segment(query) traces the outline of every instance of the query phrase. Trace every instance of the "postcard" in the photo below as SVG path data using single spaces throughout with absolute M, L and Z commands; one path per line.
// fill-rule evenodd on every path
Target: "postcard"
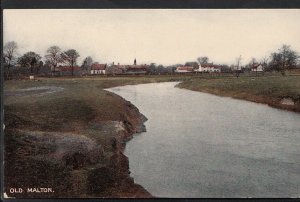
M 300 198 L 300 40 L 300 9 L 3 9 L 3 111 L 4 166 L 2 198 L 8 198 L 160 198 Z

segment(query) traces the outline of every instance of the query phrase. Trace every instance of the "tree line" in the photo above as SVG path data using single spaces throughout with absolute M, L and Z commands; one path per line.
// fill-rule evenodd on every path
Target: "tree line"
M 3 48 L 3 59 L 4 67 L 6 67 L 5 76 L 8 80 L 10 77 L 11 68 L 17 64 L 18 64 L 27 71 L 31 74 L 39 74 L 40 69 L 44 66 L 50 67 L 54 71 L 58 66 L 63 64 L 71 67 L 71 75 L 75 74 L 74 73 L 74 68 L 77 64 L 77 60 L 80 55 L 77 50 L 73 49 L 62 51 L 60 47 L 56 46 L 52 46 L 48 48 L 44 57 L 45 64 L 42 60 L 42 56 L 32 51 L 27 52 L 20 56 L 18 56 L 18 44 L 14 41 L 10 41 L 5 44 Z M 242 70 L 250 71 L 252 66 L 259 63 L 264 67 L 265 71 L 276 71 L 281 72 L 282 75 L 285 75 L 285 71 L 291 69 L 296 68 L 299 62 L 299 55 L 296 51 L 292 50 L 289 45 L 282 45 L 276 52 L 272 52 L 269 57 L 263 57 L 259 62 L 254 58 L 251 59 L 248 64 L 242 67 Z M 164 74 L 173 73 L 178 66 L 184 66 L 181 64 L 177 64 L 168 66 L 158 65 L 152 62 L 149 66 L 149 74 Z M 201 56 L 203 57 L 198 57 L 196 61 L 187 62 L 183 65 L 187 66 L 192 66 L 197 68 L 198 64 L 207 64 L 210 62 L 208 56 Z M 92 58 L 89 56 L 84 59 L 84 60 L 81 66 L 82 70 L 88 70 L 92 64 L 99 62 L 94 62 Z M 232 72 L 235 64 L 230 66 L 226 65 L 218 65 L 222 68 L 222 72 Z
M 267 57 L 262 57 L 259 61 L 255 58 L 251 58 L 249 62 L 245 65 L 240 68 L 241 72 L 247 71 L 251 71 L 251 69 L 254 65 L 259 64 L 260 64 L 264 67 L 264 71 L 275 71 L 280 72 L 283 76 L 286 74 L 286 70 L 292 70 L 290 69 L 300 68 L 299 65 L 299 60 L 300 56 L 299 55 L 296 51 L 292 50 L 290 45 L 285 45 L 285 44 L 276 51 L 277 52 L 273 52 Z M 241 60 L 241 57 L 237 57 L 237 64 L 233 64 L 229 66 L 227 65 L 220 65 L 223 67 L 228 70 L 234 70 L 235 68 Z M 206 64 L 209 62 L 209 58 L 205 56 L 197 58 L 197 61 L 201 64 Z
M 10 76 L 11 68 L 17 64 L 24 68 L 27 68 L 31 74 L 39 74 L 39 70 L 45 65 L 49 66 L 53 71 L 60 64 L 64 64 L 70 66 L 72 74 L 73 76 L 74 68 L 77 64 L 77 60 L 80 55 L 75 49 L 70 49 L 63 51 L 57 46 L 52 46 L 48 48 L 44 57 L 45 59 L 45 63 L 41 60 L 42 56 L 35 52 L 31 51 L 27 52 L 22 55 L 18 57 L 18 45 L 15 41 L 10 41 L 5 44 L 3 48 L 3 58 L 4 66 L 6 66 L 6 76 L 7 80 Z
M 254 65 L 261 64 L 265 71 L 275 71 L 279 72 L 283 75 L 285 75 L 286 70 L 290 70 L 296 68 L 300 68 L 299 59 L 300 58 L 297 52 L 291 49 L 291 46 L 285 44 L 275 52 L 272 52 L 268 57 L 264 57 L 259 60 L 255 59 L 256 58 L 251 58 L 249 62 L 243 66 L 240 66 L 241 60 L 241 56 L 237 58 L 237 63 L 229 65 L 225 64 L 222 64 L 216 65 L 221 68 L 221 72 L 226 73 L 236 73 L 249 72 Z M 196 59 L 196 61 L 190 61 L 183 64 L 177 64 L 168 66 L 158 65 L 154 63 L 150 63 L 149 70 L 150 74 L 162 74 L 171 73 L 175 71 L 177 67 L 182 66 L 187 66 L 194 67 L 196 70 L 199 66 L 199 64 L 203 65 L 210 64 L 214 64 L 210 60 L 208 56 L 201 56 Z

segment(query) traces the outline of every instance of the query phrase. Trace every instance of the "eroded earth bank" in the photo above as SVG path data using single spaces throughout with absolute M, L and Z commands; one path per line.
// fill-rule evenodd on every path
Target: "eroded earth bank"
M 130 140 L 134 134 L 146 130 L 143 124 L 147 118 L 142 115 L 136 107 L 119 96 L 95 87 L 95 89 L 86 91 L 81 86 L 75 99 L 67 90 L 77 85 L 73 82 L 74 86 L 65 85 L 59 87 L 60 91 L 51 94 L 45 94 L 47 87 L 37 88 L 24 88 L 24 90 L 10 88 L 6 93 L 5 108 L 5 190 L 7 197 L 28 198 L 70 198 L 111 197 L 115 198 L 122 197 L 153 197 L 144 188 L 134 182 L 130 175 L 128 158 L 123 153 L 126 141 Z M 98 90 L 98 94 L 93 94 L 93 90 Z M 86 96 L 94 96 L 93 99 Z M 53 87 L 52 90 L 58 87 Z

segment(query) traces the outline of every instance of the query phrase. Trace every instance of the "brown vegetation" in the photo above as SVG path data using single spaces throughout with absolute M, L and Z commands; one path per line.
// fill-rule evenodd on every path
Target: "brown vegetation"
M 250 101 L 254 102 L 267 104 L 270 106 L 291 111 L 300 112 L 300 81 L 299 76 L 294 75 L 292 76 L 285 76 L 287 77 L 277 76 L 245 77 L 241 77 L 237 79 L 232 77 L 223 78 L 205 79 L 198 79 L 196 78 L 179 84 L 178 87 L 198 91 L 210 93 L 218 95 L 231 97 Z M 287 105 L 282 102 L 283 99 L 289 99 L 295 104 L 291 105 Z

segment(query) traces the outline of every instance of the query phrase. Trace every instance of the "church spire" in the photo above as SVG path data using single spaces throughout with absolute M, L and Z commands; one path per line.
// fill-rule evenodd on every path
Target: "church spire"
M 136 65 L 136 57 L 134 60 L 134 65 Z

